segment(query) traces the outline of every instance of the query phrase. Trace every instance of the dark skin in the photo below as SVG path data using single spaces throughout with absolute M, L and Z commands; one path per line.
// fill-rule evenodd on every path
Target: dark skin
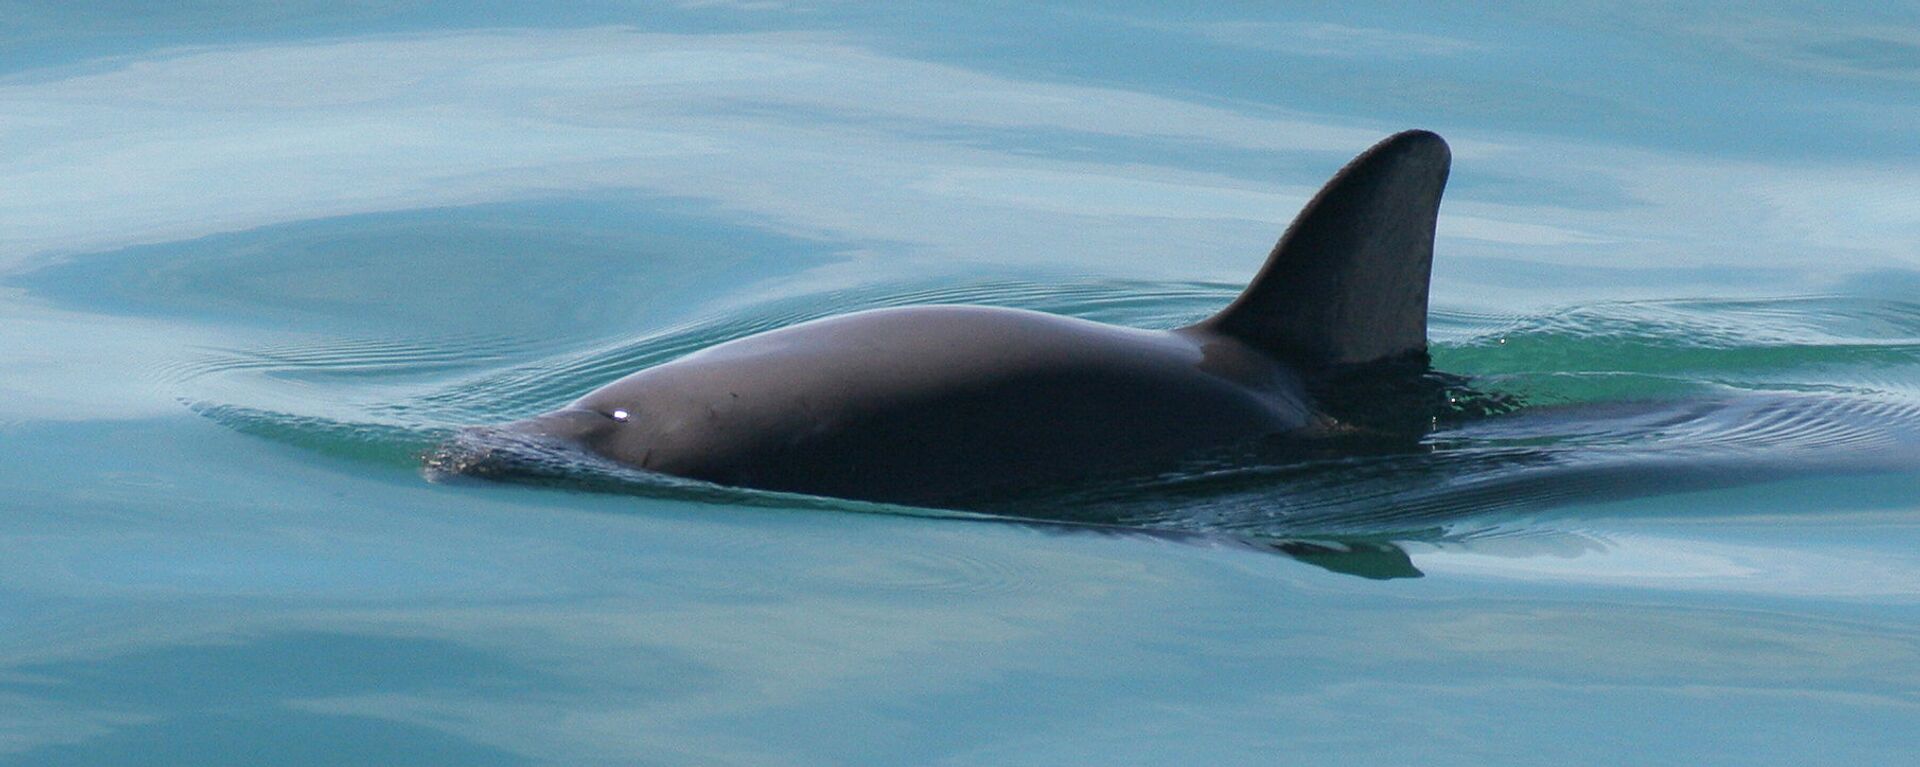
M 1424 373 L 1426 306 L 1434 222 L 1451 159 L 1445 143 L 1431 133 L 1412 131 L 1390 137 L 1353 160 L 1307 205 L 1245 293 L 1223 312 L 1192 327 L 1149 332 L 1023 310 L 968 306 L 927 306 L 864 312 L 823 319 L 728 342 L 614 381 L 558 411 L 492 429 L 579 448 L 633 467 L 727 485 L 893 503 L 964 506 L 970 496 L 1169 466 L 1206 449 L 1269 438 L 1315 438 L 1349 429 L 1314 403 L 1332 371 L 1381 370 L 1415 378 Z
M 728 485 L 899 503 L 936 503 L 975 491 L 1065 480 L 1111 468 L 1152 466 L 1211 445 L 1302 430 L 1315 421 L 1295 374 L 1235 340 L 1199 331 L 1141 331 L 1029 311 L 971 306 L 928 306 L 867 312 L 812 322 L 730 342 L 623 378 L 552 414 L 508 425 L 508 429 L 570 441 L 598 454 L 640 468 Z

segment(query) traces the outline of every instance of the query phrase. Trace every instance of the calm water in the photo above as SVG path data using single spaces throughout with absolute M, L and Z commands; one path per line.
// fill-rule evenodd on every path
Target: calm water
M 1899 764 L 1920 753 L 1920 138 L 1920 13 L 1872 3 L 1439 12 L 1369 2 L 1338 13 L 979 3 L 875 5 L 704 0 L 672 4 L 0 3 L 0 411 L 0 764 Z M 450 428 L 545 410 L 632 370 L 729 338 L 856 308 L 943 301 L 1021 306 L 1152 328 L 1204 317 L 1237 293 L 1295 209 L 1349 155 L 1406 126 L 1440 130 L 1456 148 L 1433 286 L 1436 365 L 1526 403 L 1513 414 L 1443 423 L 1417 451 L 1353 452 L 1140 480 L 1007 507 L 1007 513 L 1103 525 L 1025 524 L 625 478 L 593 488 L 427 481 L 419 459 Z

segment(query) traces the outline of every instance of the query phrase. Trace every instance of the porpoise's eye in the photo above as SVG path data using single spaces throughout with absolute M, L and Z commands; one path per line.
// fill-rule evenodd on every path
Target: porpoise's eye
M 609 417 L 618 422 L 627 422 L 631 416 L 626 409 L 616 409 L 609 412 Z

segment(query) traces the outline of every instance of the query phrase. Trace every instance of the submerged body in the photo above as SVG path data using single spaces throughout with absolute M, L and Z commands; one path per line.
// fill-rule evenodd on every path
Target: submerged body
M 869 311 L 818 320 L 725 343 L 610 383 L 560 410 L 478 433 L 505 434 L 573 447 L 641 469 L 728 485 L 884 502 L 964 505 L 964 498 L 1167 467 L 1200 451 L 1267 437 L 1311 437 L 1332 421 L 1315 407 L 1307 381 L 1333 370 L 1424 371 L 1427 294 L 1435 218 L 1451 159 L 1444 141 L 1430 132 L 1410 131 L 1390 137 L 1346 165 L 1301 212 L 1241 298 L 1207 321 L 1171 331 L 1147 331 L 1022 310 L 969 306 L 929 306 Z

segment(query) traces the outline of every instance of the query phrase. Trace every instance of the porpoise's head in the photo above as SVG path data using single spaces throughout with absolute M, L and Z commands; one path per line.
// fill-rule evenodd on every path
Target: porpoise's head
M 610 459 L 633 467 L 646 468 L 650 438 L 639 402 L 621 395 L 618 388 L 612 384 L 559 409 L 527 418 L 500 424 L 465 428 L 434 451 L 427 461 L 430 470 L 452 474 L 489 477 L 520 475 L 576 474 L 582 461 L 593 458 Z

